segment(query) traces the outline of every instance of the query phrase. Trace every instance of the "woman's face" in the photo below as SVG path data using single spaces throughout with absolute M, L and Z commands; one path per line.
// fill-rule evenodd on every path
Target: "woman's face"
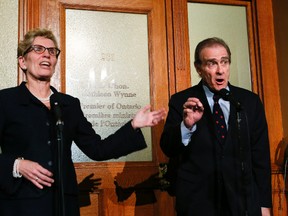
M 226 49 L 223 46 L 219 45 L 213 45 L 215 46 L 205 48 L 201 51 L 200 56 L 202 63 L 200 66 L 196 66 L 196 69 L 198 73 L 203 80 L 208 86 L 210 89 L 218 91 L 222 89 L 227 87 L 229 81 L 230 71 L 230 61 L 229 56 Z
M 31 79 L 45 81 L 50 81 L 51 78 L 54 73 L 56 64 L 57 63 L 57 59 L 56 55 L 52 55 L 48 52 L 47 48 L 42 54 L 36 53 L 33 49 L 27 53 L 23 58 L 23 56 L 19 57 L 19 64 L 22 69 L 26 69 L 26 76 L 28 80 Z M 32 45 L 40 45 L 44 47 L 49 48 L 55 47 L 55 45 L 53 41 L 44 37 L 36 37 L 33 42 Z

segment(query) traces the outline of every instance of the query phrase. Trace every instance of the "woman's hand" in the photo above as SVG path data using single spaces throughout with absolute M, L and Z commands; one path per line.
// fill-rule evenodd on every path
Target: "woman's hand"
M 155 126 L 156 125 L 165 118 L 166 114 L 166 112 L 164 108 L 154 111 L 149 112 L 149 110 L 151 107 L 151 105 L 146 105 L 146 106 L 142 108 L 137 112 L 135 116 L 131 122 L 133 128 L 135 129 L 145 127 Z
M 29 180 L 30 181 L 36 186 L 40 189 L 43 189 L 43 186 L 51 187 L 51 186 L 54 181 L 53 177 L 52 179 L 53 174 L 48 170 L 44 168 L 39 164 L 36 162 L 35 162 L 28 160 L 20 160 L 18 164 L 18 172 L 22 174 L 22 176 Z

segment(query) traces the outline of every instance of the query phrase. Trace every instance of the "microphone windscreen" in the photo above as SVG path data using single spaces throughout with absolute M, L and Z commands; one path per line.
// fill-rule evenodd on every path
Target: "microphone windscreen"
M 227 101 L 230 101 L 232 105 L 233 104 L 236 108 L 236 109 L 240 110 L 242 109 L 241 106 L 240 102 L 236 101 L 231 92 L 224 88 L 220 90 L 219 93 L 222 98 Z
M 58 93 L 54 93 L 50 98 L 50 102 L 51 108 L 54 113 L 55 117 L 57 121 L 61 121 L 62 115 L 61 106 L 60 108 L 59 100 L 57 94 Z
M 220 90 L 219 93 L 222 98 L 227 101 L 230 101 L 231 97 L 230 99 L 231 95 L 229 90 L 228 92 L 228 90 L 224 88 Z

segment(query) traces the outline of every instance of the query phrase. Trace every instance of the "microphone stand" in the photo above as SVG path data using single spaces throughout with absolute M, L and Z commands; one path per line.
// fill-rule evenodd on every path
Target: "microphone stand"
M 62 115 L 61 108 L 58 102 L 58 96 L 57 94 L 53 94 L 50 99 L 51 107 L 54 113 L 54 114 L 56 121 L 56 125 L 57 145 L 57 159 L 56 157 L 57 165 L 57 178 L 58 186 L 57 190 L 55 194 L 55 205 L 56 215 L 59 216 L 65 216 L 65 200 L 64 195 L 63 174 L 63 151 L 64 147 L 63 138 L 63 133 L 64 123 L 62 120 Z
M 243 216 L 248 216 L 247 189 L 246 185 L 247 177 L 246 169 L 245 165 L 244 148 L 244 144 L 241 135 L 241 123 L 242 119 L 241 116 L 241 112 L 243 109 L 240 103 L 234 99 L 231 92 L 224 88 L 219 91 L 220 94 L 223 99 L 230 102 L 236 109 L 237 132 L 238 133 L 239 153 L 239 157 L 241 165 L 241 172 L 242 182 L 241 186 L 243 190 L 242 192 L 243 194 Z M 245 119 L 247 125 L 247 115 Z M 239 215 L 242 215 L 242 211 L 241 214 Z M 248 129 L 248 124 L 247 127 Z
M 57 168 L 58 174 L 58 196 L 59 200 L 58 205 L 57 211 L 58 209 L 58 216 L 65 216 L 65 200 L 64 195 L 63 176 L 63 170 L 62 172 L 63 166 L 63 159 L 62 161 L 63 155 L 63 131 L 64 123 L 63 121 L 59 119 L 56 123 L 57 137 L 57 149 L 58 149 L 57 153 L 58 164 L 57 162 L 58 170 Z
M 241 138 L 241 120 L 242 122 L 241 114 L 241 110 L 242 110 L 241 106 L 237 106 L 239 107 L 236 107 L 237 123 L 238 139 L 239 147 L 239 155 L 241 166 L 241 170 L 242 176 L 241 174 L 242 179 L 242 183 L 241 185 L 243 192 L 242 190 L 243 202 L 243 216 L 248 216 L 247 201 L 247 190 L 245 182 L 246 172 L 244 158 L 244 154 L 243 152 L 244 148 L 244 144 Z M 241 214 L 242 216 L 242 213 Z

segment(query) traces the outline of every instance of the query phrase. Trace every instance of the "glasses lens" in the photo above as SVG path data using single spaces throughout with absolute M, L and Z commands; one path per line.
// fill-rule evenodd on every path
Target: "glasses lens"
M 44 52 L 46 48 L 43 46 L 39 45 L 35 45 L 31 47 L 33 48 L 33 49 L 36 53 L 41 54 Z
M 54 55 L 52 56 L 56 55 L 56 51 L 57 53 L 56 48 L 47 48 L 48 51 L 50 55 Z

